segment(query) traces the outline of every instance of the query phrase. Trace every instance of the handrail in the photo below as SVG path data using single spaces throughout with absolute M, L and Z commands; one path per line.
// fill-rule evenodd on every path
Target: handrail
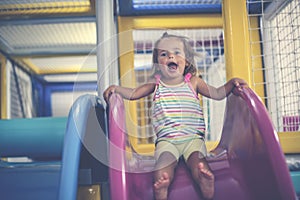
M 118 184 L 113 184 L 110 188 L 110 194 L 112 200 L 129 200 L 128 197 L 126 179 L 126 146 L 125 148 L 126 140 L 125 111 L 124 104 L 122 97 L 118 94 L 112 94 L 110 98 L 109 107 L 108 119 L 109 135 L 109 156 L 110 166 L 109 173 L 110 179 Z
M 284 155 L 280 147 L 280 145 L 277 132 L 274 127 L 272 123 L 271 119 L 266 108 L 254 91 L 249 88 L 246 88 L 241 96 L 245 100 L 251 111 L 259 128 L 262 135 L 264 141 L 268 141 L 268 145 L 266 145 L 267 150 L 269 154 L 269 158 L 271 163 L 272 169 L 274 173 L 282 199 L 297 199 L 295 195 L 296 195 L 293 184 L 289 175 L 289 171 L 285 161 Z M 271 156 L 275 154 L 277 156 Z
M 294 189 L 285 160 L 284 155 L 281 149 L 277 133 L 266 108 L 256 93 L 251 88 L 242 88 L 244 89 L 237 94 L 242 98 L 238 98 L 234 95 L 230 95 L 227 100 L 225 120 L 224 123 L 221 139 L 217 148 L 226 149 L 230 158 L 233 159 L 250 160 L 254 158 L 264 157 L 270 165 L 269 172 L 275 177 L 276 183 L 275 182 L 277 192 L 281 195 L 281 199 L 295 199 L 295 193 Z M 246 115 L 239 114 L 244 112 L 250 113 Z

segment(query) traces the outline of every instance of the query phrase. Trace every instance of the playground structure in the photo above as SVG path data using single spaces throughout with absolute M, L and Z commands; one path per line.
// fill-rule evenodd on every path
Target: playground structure
M 96 198 L 107 199 L 139 199 L 140 195 L 146 198 L 152 198 L 151 187 L 151 179 L 153 164 L 153 158 L 139 154 L 141 149 L 151 149 L 154 145 L 144 144 L 137 146 L 135 139 L 120 137 L 130 135 L 139 135 L 130 131 L 132 127 L 124 125 L 122 102 L 121 97 L 114 96 L 111 104 L 112 114 L 107 115 L 99 97 L 86 95 L 81 97 L 73 104 L 68 117 L 57 118 L 53 117 L 4 120 L 0 120 L 0 152 L 1 158 L 0 165 L 0 199 L 60 199 L 60 200 L 81 198 L 81 189 L 86 188 L 86 192 Z M 243 199 L 294 199 L 300 196 L 300 184 L 299 161 L 297 157 L 299 153 L 297 139 L 299 135 L 298 128 L 299 123 L 289 129 L 296 132 L 279 133 L 275 132 L 272 124 L 267 131 L 264 126 L 270 122 L 269 117 L 264 117 L 260 115 L 265 112 L 265 108 L 251 90 L 246 90 L 245 95 L 240 98 L 233 96 L 228 99 L 228 106 L 235 102 L 248 113 L 252 113 L 252 117 L 242 114 L 240 119 L 233 119 L 229 116 L 233 109 L 227 109 L 226 119 L 222 133 L 222 138 L 216 149 L 217 155 L 210 157 L 210 163 L 217 177 L 216 184 L 216 199 L 220 199 L 226 195 L 230 198 Z M 265 79 L 272 77 L 272 71 L 266 74 L 263 68 L 269 69 L 272 65 L 279 67 L 278 63 L 270 64 L 268 55 L 263 55 L 261 45 L 265 50 L 269 44 L 261 43 L 259 29 L 260 28 L 258 13 L 249 14 L 251 5 L 253 1 L 249 0 L 249 13 L 246 9 L 244 1 L 223 0 L 223 13 L 212 14 L 220 8 L 216 7 L 211 10 L 213 13 L 180 15 L 148 16 L 118 16 L 119 52 L 114 51 L 120 62 L 118 68 L 111 67 L 109 72 L 105 67 L 111 64 L 111 60 L 107 60 L 107 49 L 113 46 L 110 42 L 102 46 L 98 52 L 98 77 L 105 79 L 113 74 L 116 79 L 120 78 L 122 86 L 134 86 L 137 82 L 133 73 L 134 60 L 133 31 L 140 29 L 150 29 L 154 27 L 160 29 L 174 29 L 221 28 L 224 32 L 226 47 L 224 56 L 226 60 L 226 78 L 237 76 L 245 79 L 253 90 L 263 99 L 265 104 L 272 108 L 272 117 L 280 111 L 269 105 L 275 98 L 268 100 L 264 96 L 276 94 L 268 89 L 270 83 L 264 83 Z M 201 194 L 192 185 L 184 165 L 181 163 L 177 173 L 179 178 L 175 179 L 169 198 L 180 197 L 180 191 L 189 191 L 190 197 L 198 199 Z M 101 4 L 97 19 L 99 24 L 97 33 L 100 42 L 108 39 L 111 35 L 113 13 L 107 13 L 111 4 L 106 6 L 109 1 L 104 1 L 105 6 Z M 28 162 L 11 162 L 5 158 L 25 156 L 32 160 Z M 6 96 L 1 95 L 1 110 L 2 118 L 6 118 L 5 109 L 7 107 Z M 7 72 L 1 68 L 1 92 L 5 91 L 6 80 L 4 76 Z M 106 86 L 108 80 L 99 80 L 98 93 L 100 97 L 103 90 Z M 126 112 L 136 115 L 136 106 L 125 106 Z M 49 104 L 51 92 L 46 89 L 42 98 Z M 106 119 L 116 114 L 114 109 L 118 109 L 118 115 L 113 117 L 116 122 Z M 289 171 L 287 170 L 283 152 L 287 154 Z M 235 193 L 225 192 L 226 187 L 234 188 Z M 50 113 L 48 104 L 41 104 L 46 106 L 46 115 Z M 286 116 L 285 119 L 298 119 L 297 116 Z M 248 171 L 257 171 L 253 176 L 249 177 Z M 281 140 L 287 136 L 288 142 L 278 140 L 277 133 Z M 236 123 L 241 119 L 252 123 Z M 276 0 L 273 4 L 279 4 L 286 1 Z M 258 108 L 253 106 L 253 102 L 257 102 Z M 115 83 L 114 79 L 110 79 L 109 83 Z M 96 88 L 97 83 L 93 83 L 92 88 Z M 74 87 L 69 85 L 64 87 L 76 88 L 76 83 Z M 297 163 L 291 167 L 290 161 Z M 241 127 L 248 131 L 240 132 Z M 265 66 L 261 66 L 264 57 Z M 294 88 L 288 85 L 284 88 Z M 135 170 L 141 173 L 131 173 Z M 280 62 L 286 60 L 281 57 Z M 144 184 L 141 180 L 148 180 Z M 260 112 L 259 117 L 254 115 Z M 127 1 L 120 0 L 122 4 Z M 115 130 L 108 133 L 111 128 Z M 134 121 L 138 121 L 134 115 Z M 129 74 L 128 78 L 122 79 Z M 272 79 L 271 83 L 277 82 Z M 78 84 L 78 88 L 83 86 Z
M 110 99 L 107 122 L 105 110 L 96 96 L 85 95 L 77 99 L 71 110 L 68 118 L 50 118 L 31 120 L 24 119 L 1 121 L 1 133 L 6 132 L 0 136 L 1 145 L 0 149 L 4 156 L 21 156 L 25 155 L 32 158 L 35 162 L 23 163 L 12 163 L 1 161 L 1 197 L 5 199 L 57 199 L 61 200 L 76 199 L 78 192 L 78 185 L 97 183 L 107 187 L 102 187 L 101 199 L 120 200 L 153 199 L 152 188 L 152 181 L 153 163 L 149 157 L 145 159 L 131 150 L 127 137 L 123 99 L 115 94 Z M 244 88 L 239 97 L 232 95 L 228 97 L 224 126 L 220 142 L 214 151 L 214 155 L 208 158 L 211 167 L 216 178 L 215 186 L 216 190 L 215 199 L 259 199 L 297 199 L 291 177 L 275 131 L 266 109 L 257 95 L 250 88 Z M 175 178 L 170 190 L 169 199 L 175 200 L 184 198 L 193 199 L 201 199 L 201 194 L 193 183 L 184 163 L 181 162 L 176 172 Z M 136 160 L 133 165 L 130 159 Z M 105 133 L 108 127 L 109 134 Z M 37 137 L 32 139 L 29 135 Z

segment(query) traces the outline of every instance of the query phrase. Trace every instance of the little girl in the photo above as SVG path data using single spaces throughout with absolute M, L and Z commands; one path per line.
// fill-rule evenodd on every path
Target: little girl
M 191 173 L 194 180 L 198 185 L 204 198 L 208 199 L 212 199 L 214 195 L 214 176 L 209 167 L 206 161 L 206 156 L 207 152 L 204 140 L 205 134 L 205 127 L 202 109 L 199 103 L 198 94 L 217 100 L 223 99 L 231 93 L 235 89 L 241 90 L 242 86 L 246 85 L 246 82 L 237 78 L 232 79 L 222 86 L 218 88 L 209 85 L 196 75 L 196 66 L 194 58 L 196 54 L 188 42 L 187 38 L 165 33 L 155 44 L 153 52 L 153 75 L 149 82 L 136 88 L 129 88 L 113 85 L 107 88 L 103 94 L 104 98 L 107 102 L 112 93 L 118 93 L 124 98 L 130 100 L 136 100 L 154 93 L 153 102 L 153 127 L 157 137 L 155 144 L 155 153 L 156 163 L 154 177 L 154 194 L 156 200 L 166 200 L 168 196 L 168 189 L 173 179 L 175 169 L 177 165 L 179 158 L 183 157 Z

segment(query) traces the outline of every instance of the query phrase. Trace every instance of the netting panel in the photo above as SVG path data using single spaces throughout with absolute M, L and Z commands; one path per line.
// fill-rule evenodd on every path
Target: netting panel
M 264 84 L 265 88 L 265 96 L 267 105 L 273 121 L 278 131 L 300 131 L 300 0 L 285 1 L 277 0 L 271 2 L 267 7 L 263 7 L 267 1 L 261 1 L 262 9 L 262 13 L 250 14 L 249 17 L 259 16 L 261 20 L 261 26 L 259 27 L 262 39 L 261 41 L 263 65 L 263 73 L 265 77 L 265 81 L 262 83 L 254 83 L 254 85 Z M 247 1 L 248 5 L 254 2 L 252 1 Z

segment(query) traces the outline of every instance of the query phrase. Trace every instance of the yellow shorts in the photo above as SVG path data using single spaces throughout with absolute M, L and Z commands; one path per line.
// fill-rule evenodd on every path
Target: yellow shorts
M 177 161 L 182 155 L 185 160 L 186 161 L 193 152 L 199 152 L 199 158 L 201 158 L 206 157 L 207 153 L 207 151 L 205 143 L 203 139 L 199 138 L 195 138 L 191 140 L 186 142 L 178 143 L 172 143 L 172 141 L 167 139 L 168 140 L 165 140 L 161 139 L 161 140 L 157 142 L 156 146 L 155 155 L 155 159 L 158 160 L 158 159 L 162 153 L 167 152 L 172 153 L 170 154 L 174 155 L 177 160 Z

